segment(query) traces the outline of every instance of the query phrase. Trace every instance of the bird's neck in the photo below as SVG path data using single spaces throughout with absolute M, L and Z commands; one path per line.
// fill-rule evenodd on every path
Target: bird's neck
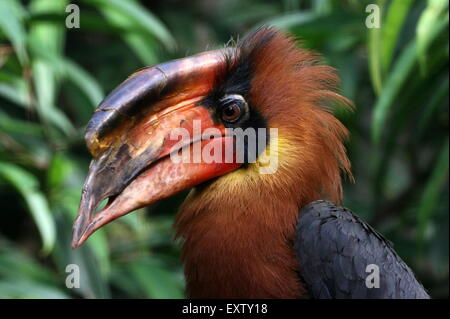
M 295 197 L 291 192 L 273 189 L 273 185 L 264 187 L 264 183 L 253 181 L 250 175 L 244 176 L 248 171 L 240 170 L 218 179 L 207 185 L 193 190 L 188 197 L 182 207 L 175 224 L 177 236 L 183 239 L 182 255 L 187 283 L 187 291 L 190 298 L 299 298 L 304 296 L 305 292 L 298 275 L 298 262 L 294 253 L 293 244 L 299 209 L 302 204 L 297 195 Z

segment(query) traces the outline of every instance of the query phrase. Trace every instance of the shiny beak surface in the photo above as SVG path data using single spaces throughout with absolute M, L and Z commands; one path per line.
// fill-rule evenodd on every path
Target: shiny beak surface
M 83 189 L 82 196 L 77 218 L 74 224 L 72 247 L 79 247 L 93 232 L 109 222 L 137 209 L 151 204 L 233 170 L 241 166 L 233 161 L 225 160 L 225 150 L 233 150 L 233 137 L 228 135 L 224 126 L 216 120 L 212 110 L 201 103 L 214 86 L 217 75 L 225 67 L 224 50 L 217 50 L 143 69 L 132 75 L 109 95 L 98 107 L 88 125 L 85 137 L 88 148 L 93 157 Z M 218 157 L 223 159 L 213 162 L 194 162 L 184 157 L 194 158 L 193 150 L 202 149 L 207 145 L 209 149 L 216 147 L 221 151 Z M 187 149 L 182 155 L 186 161 L 175 162 L 172 155 Z M 215 129 L 216 135 L 212 137 L 203 135 L 204 129 Z M 104 199 L 110 199 L 105 207 L 95 214 L 98 207 Z M 174 134 L 175 129 L 190 133 L 188 135 Z

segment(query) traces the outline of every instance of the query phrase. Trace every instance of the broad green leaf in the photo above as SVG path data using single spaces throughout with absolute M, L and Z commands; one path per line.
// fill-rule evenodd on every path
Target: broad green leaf
M 54 153 L 51 160 L 49 167 L 47 171 L 47 182 L 50 189 L 52 190 L 54 189 L 59 191 L 65 186 L 64 183 L 65 179 L 68 178 L 73 170 L 73 166 L 70 160 L 60 152 L 58 153 Z
M 103 91 L 97 81 L 87 72 L 77 64 L 69 59 L 64 59 L 60 61 L 63 72 L 63 76 L 67 78 L 75 84 L 87 97 L 94 107 L 100 103 L 104 96 Z
M 48 74 L 37 73 L 38 76 L 46 76 L 46 85 L 42 85 L 42 89 L 46 89 L 43 96 L 37 96 L 46 101 L 48 107 L 54 104 L 54 99 L 56 87 L 56 83 L 63 79 L 68 79 L 80 89 L 86 96 L 93 106 L 96 106 L 103 99 L 104 95 L 103 91 L 98 82 L 86 71 L 75 62 L 65 57 L 51 53 L 50 54 L 41 48 L 36 48 L 35 53 L 37 58 L 35 64 L 38 64 L 37 68 L 47 69 L 41 72 Z M 38 69 L 36 72 L 42 71 Z
M 432 213 L 438 203 L 440 193 L 445 182 L 448 181 L 449 167 L 449 141 L 447 136 L 447 138 L 443 145 L 436 163 L 430 178 L 426 184 L 423 194 L 420 200 L 417 216 L 418 228 L 418 239 L 419 243 L 423 242 L 426 230 L 431 218 Z
M 143 32 L 131 32 L 129 33 L 123 33 L 122 36 L 135 53 L 141 60 L 144 64 L 148 65 L 152 65 L 158 62 L 157 56 L 155 51 L 156 45 L 155 40 L 151 37 L 149 37 L 147 33 Z M 134 19 L 130 16 L 124 15 L 120 12 L 111 7 L 105 6 L 101 10 L 105 17 L 111 24 L 119 27 L 125 29 L 136 29 L 136 23 Z
M 298 1 L 294 0 L 283 0 L 283 6 L 285 11 L 298 11 L 299 9 L 299 5 Z M 320 0 L 316 2 L 322 3 L 324 1 Z
M 71 249 L 71 234 L 72 224 L 74 219 L 73 214 L 62 213 L 57 215 L 58 235 L 58 240 L 56 244 L 53 256 L 61 272 L 65 272 L 67 265 L 74 264 L 79 267 L 80 275 L 80 288 L 76 289 L 72 289 L 72 293 L 76 293 L 86 298 L 109 298 L 110 294 L 109 289 L 106 283 L 107 278 L 107 274 L 103 272 L 102 265 L 92 248 L 92 244 L 91 240 L 95 241 L 98 234 L 94 234 L 82 247 L 75 249 Z M 108 250 L 102 254 L 107 254 Z M 100 230 L 96 233 L 104 231 Z
M 12 43 L 19 59 L 22 64 L 26 64 L 28 60 L 28 55 L 26 49 L 26 33 L 24 23 L 24 19 L 26 15 L 25 9 L 22 6 L 21 2 L 16 0 L 2 0 L 0 3 L 0 28 L 6 35 Z
M 426 72 L 427 51 L 429 47 L 438 34 L 446 27 L 448 26 L 449 19 L 448 10 L 448 0 L 428 0 L 427 7 L 422 13 L 416 28 L 417 44 L 417 49 L 422 75 Z
M 155 37 L 169 49 L 174 48 L 175 42 L 172 36 L 168 30 L 158 18 L 135 1 L 111 0 L 89 0 L 88 2 L 97 6 L 101 9 L 104 8 L 110 8 L 132 19 L 135 23 L 137 29 L 143 29 L 150 35 Z
M 371 78 L 372 84 L 376 93 L 379 94 L 381 93 L 383 86 L 382 64 L 381 60 L 382 58 L 381 54 L 382 42 L 382 35 L 383 21 L 380 17 L 380 28 L 372 28 L 368 30 L 369 69 Z M 381 16 L 383 11 L 385 0 L 378 0 L 377 4 L 380 9 L 380 14 Z
M 405 19 L 414 1 L 415 0 L 402 0 L 400 1 L 391 1 L 384 21 L 382 27 L 381 55 L 382 72 L 385 73 L 387 72 L 390 66 L 391 62 L 399 36 L 401 30 Z
M 92 235 L 89 239 L 89 245 L 91 249 L 93 254 L 97 257 L 100 271 L 101 271 L 102 275 L 105 279 L 109 277 L 111 269 L 110 260 L 110 251 L 105 231 L 98 231 Z
M 65 114 L 55 107 L 56 83 L 54 67 L 46 61 L 40 59 L 33 62 L 33 77 L 37 98 L 37 110 L 44 125 L 52 124 L 62 130 L 65 134 L 69 136 L 75 133 L 75 129 Z
M 56 234 L 56 230 L 53 218 L 46 199 L 44 195 L 39 190 L 39 183 L 33 175 L 21 168 L 12 164 L 0 162 L 0 177 L 17 189 L 17 190 L 23 197 L 38 229 L 42 238 L 43 246 L 42 251 L 46 254 L 50 252 L 54 246 Z
M 357 68 L 354 67 L 355 63 L 355 56 L 348 54 L 343 55 L 338 58 L 335 63 L 337 69 L 342 80 L 342 92 L 347 98 L 354 99 L 361 76 Z M 335 114 L 339 115 L 338 118 L 342 118 L 339 116 L 344 116 L 349 115 L 340 108 L 335 110 Z
M 417 61 L 418 45 L 416 39 L 411 41 L 403 50 L 385 81 L 385 87 L 378 99 L 374 108 L 372 123 L 372 137 L 375 143 L 378 143 L 381 136 L 381 131 L 387 119 L 389 112 L 392 107 L 396 97 L 400 92 L 400 90 L 405 83 L 410 73 L 413 69 Z M 429 33 L 429 39 L 427 39 L 427 43 L 432 43 L 440 33 L 441 29 L 435 29 L 435 32 Z M 442 20 L 448 26 L 448 16 Z
M 56 24 L 50 21 L 36 21 L 31 26 L 29 34 L 29 43 L 32 51 L 36 50 L 42 52 L 46 52 L 53 55 L 60 55 L 63 50 L 64 37 L 66 29 L 64 24 Z M 31 14 L 52 14 L 50 13 L 60 14 L 65 12 L 65 8 L 68 3 L 68 0 L 32 0 L 29 7 Z
M 0 130 L 9 134 L 21 134 L 32 135 L 42 137 L 42 128 L 38 124 L 31 122 L 22 121 L 14 118 L 1 111 L 0 112 Z
M 129 297 L 134 298 L 142 298 L 142 290 L 138 282 L 134 280 L 133 276 L 123 267 L 119 267 L 115 266 L 111 274 L 110 282 L 112 286 L 124 293 Z
M 41 59 L 36 59 L 33 64 L 33 76 L 35 89 L 37 97 L 38 109 L 44 116 L 48 116 L 54 106 L 55 102 L 56 88 L 55 73 L 52 67 L 48 62 Z
M 20 248 L 5 240 L 0 237 L 0 277 L 4 278 L 13 279 L 21 278 L 21 279 L 39 282 L 43 284 L 56 285 L 57 281 L 54 273 L 31 258 L 23 253 Z
M 274 3 L 268 2 L 262 3 L 256 7 L 252 1 L 236 1 L 234 4 L 226 8 L 220 23 L 231 27 L 235 25 L 252 25 L 258 23 L 260 26 L 261 20 L 265 20 L 278 15 L 280 10 L 278 6 Z M 294 8 L 292 7 L 290 8 L 286 8 L 285 12 L 292 12 Z M 189 23 L 191 19 L 188 17 L 183 17 L 183 20 L 185 20 Z M 178 36 L 182 35 L 182 33 L 178 31 Z
M 330 14 L 332 11 L 332 1 L 326 0 L 317 0 L 312 3 L 314 11 L 319 14 Z
M 51 204 L 53 208 L 55 206 L 60 210 L 65 210 L 69 212 L 69 214 L 63 216 L 65 217 L 69 216 L 72 222 L 75 218 L 79 203 L 82 185 L 82 184 L 73 183 L 74 177 L 78 172 L 76 169 L 76 163 L 62 153 L 56 153 L 51 160 L 47 175 L 47 179 L 50 191 Z M 104 230 L 99 230 L 92 236 L 86 244 L 90 247 L 90 249 L 97 259 L 100 266 L 100 272 L 105 278 L 109 275 L 110 269 L 109 252 L 109 248 Z
M 74 128 L 63 112 L 55 107 L 56 93 L 57 95 L 58 78 L 53 65 L 42 58 L 35 58 L 32 66 L 33 78 L 37 101 L 37 110 L 41 120 L 46 129 L 50 133 L 50 137 L 54 138 L 53 130 L 53 126 L 58 128 L 68 136 L 74 134 Z M 29 37 L 30 47 L 34 54 L 44 54 L 52 57 L 61 55 L 63 50 L 65 29 L 65 25 L 61 24 L 55 24 L 50 21 L 37 21 L 31 25 Z M 64 11 L 68 1 L 64 0 L 33 0 L 29 5 L 30 10 L 33 14 L 60 13 Z
M 385 86 L 377 100 L 373 110 L 372 129 L 372 137 L 375 143 L 379 143 L 381 137 L 382 129 L 387 119 L 390 110 L 393 106 L 396 97 L 400 92 L 400 90 L 405 83 L 415 64 L 416 60 L 416 42 L 410 42 L 399 57 L 388 76 L 385 83 Z
M 59 290 L 54 287 L 40 284 L 33 281 L 27 281 L 17 278 L 13 280 L 5 280 L 0 282 L 0 298 L 11 299 L 64 299 L 69 297 L 65 294 Z
M 6 84 L 10 85 L 17 91 L 16 93 L 22 96 L 28 93 L 29 88 L 28 84 L 24 78 L 23 74 L 18 74 L 14 72 L 3 70 L 7 68 L 0 68 L 0 84 Z M 23 98 L 24 102 L 25 101 L 29 104 L 28 100 L 29 98 Z M 24 103 L 25 106 L 25 102 Z
M 430 120 L 432 115 L 434 111 L 440 107 L 445 107 L 445 103 L 448 99 L 449 91 L 449 79 L 447 76 L 445 79 L 431 96 L 426 106 L 422 116 L 421 116 L 417 127 L 417 140 L 421 137 L 425 130 L 430 124 Z
M 308 23 L 315 20 L 320 16 L 317 12 L 309 11 L 304 11 L 300 12 L 292 13 L 268 20 L 263 24 L 277 27 L 281 29 L 288 29 L 294 26 L 297 26 Z
M 87 13 L 85 9 L 80 16 L 80 26 L 83 30 L 87 30 L 88 32 L 103 33 L 109 34 L 117 36 L 126 33 L 131 33 L 134 31 L 129 29 L 131 28 L 122 27 L 118 25 L 113 25 L 112 23 L 108 23 L 103 17 L 99 17 L 99 14 L 96 12 L 88 12 Z
M 58 279 L 52 271 L 21 252 L 19 247 L 11 245 L 8 241 L 0 239 L 0 276 L 2 280 L 0 283 L 0 298 L 66 298 L 69 297 L 56 287 L 61 284 Z
M 12 84 L 6 83 L 1 83 L 0 81 L 0 96 L 18 105 L 23 107 L 27 107 L 29 104 L 29 97 L 25 88 L 23 87 Z
M 138 34 L 130 34 L 126 36 L 126 40 L 133 49 L 136 54 L 141 60 L 145 65 L 153 65 L 159 62 L 159 58 L 155 50 L 156 46 L 157 46 L 154 40 L 150 38 L 145 39 L 145 38 Z
M 134 262 L 129 266 L 132 275 L 136 281 L 140 283 L 141 287 L 148 298 L 153 298 L 157 299 L 164 298 L 183 298 L 181 283 L 169 272 L 155 262 L 147 258 L 148 259 L 142 259 Z

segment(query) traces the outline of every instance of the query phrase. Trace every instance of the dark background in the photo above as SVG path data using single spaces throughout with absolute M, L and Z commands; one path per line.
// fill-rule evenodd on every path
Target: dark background
M 381 28 L 368 29 L 365 24 L 367 1 L 292 1 L 233 0 L 155 1 L 95 0 L 74 1 L 80 8 L 81 24 L 79 29 L 67 29 L 65 25 L 67 0 L 0 1 L 0 298 L 60 298 L 83 297 L 170 298 L 184 297 L 184 280 L 179 259 L 179 246 L 173 241 L 172 220 L 185 193 L 122 218 L 99 231 L 79 250 L 70 250 L 71 225 L 77 212 L 81 189 L 90 159 L 82 138 L 85 126 L 95 107 L 107 93 L 134 71 L 144 66 L 222 46 L 232 38 L 241 37 L 262 24 L 273 25 L 291 32 L 303 40 L 302 46 L 319 51 L 327 63 L 337 68 L 342 81 L 342 94 L 354 101 L 356 112 L 336 114 L 351 131 L 351 138 L 347 145 L 357 183 L 345 183 L 345 205 L 360 215 L 393 242 L 398 253 L 414 270 L 433 297 L 448 297 L 448 172 L 449 168 L 448 111 L 448 1 L 376 0 L 381 9 Z M 80 265 L 81 289 L 66 289 L 66 266 L 72 263 Z

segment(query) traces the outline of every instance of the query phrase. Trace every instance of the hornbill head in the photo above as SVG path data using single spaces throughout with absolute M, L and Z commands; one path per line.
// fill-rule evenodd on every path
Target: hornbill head
M 235 46 L 207 52 L 142 69 L 133 74 L 101 102 L 88 125 L 85 137 L 88 148 L 93 157 L 83 189 L 81 202 L 73 233 L 73 247 L 78 247 L 96 230 L 109 222 L 137 209 L 149 205 L 186 189 L 198 186 L 196 191 L 204 194 L 221 193 L 223 200 L 231 201 L 241 193 L 269 189 L 278 199 L 295 198 L 298 206 L 323 197 L 339 203 L 341 195 L 340 169 L 348 172 L 350 167 L 342 142 L 347 133 L 342 124 L 332 115 L 330 105 L 334 103 L 348 104 L 347 100 L 335 92 L 338 80 L 332 68 L 318 63 L 318 57 L 309 51 L 297 48 L 294 38 L 270 28 L 262 28 L 246 37 Z M 250 147 L 246 138 L 241 146 L 247 154 L 251 148 L 254 154 L 246 155 L 242 161 L 237 160 L 237 137 L 229 131 L 236 128 L 247 129 L 266 129 L 266 137 L 256 137 L 256 147 Z M 261 161 L 261 154 L 269 152 L 277 158 L 276 169 L 269 174 L 261 174 L 260 168 L 268 164 Z M 196 150 L 203 154 L 215 150 L 215 160 L 174 160 L 174 156 L 187 149 L 183 156 L 195 158 Z M 99 203 L 108 198 L 108 204 L 95 215 Z M 180 129 L 188 134 L 173 134 Z M 271 134 L 270 128 L 277 129 L 276 134 Z M 187 200 L 197 201 L 192 195 Z M 209 200 L 216 195 L 208 195 Z

